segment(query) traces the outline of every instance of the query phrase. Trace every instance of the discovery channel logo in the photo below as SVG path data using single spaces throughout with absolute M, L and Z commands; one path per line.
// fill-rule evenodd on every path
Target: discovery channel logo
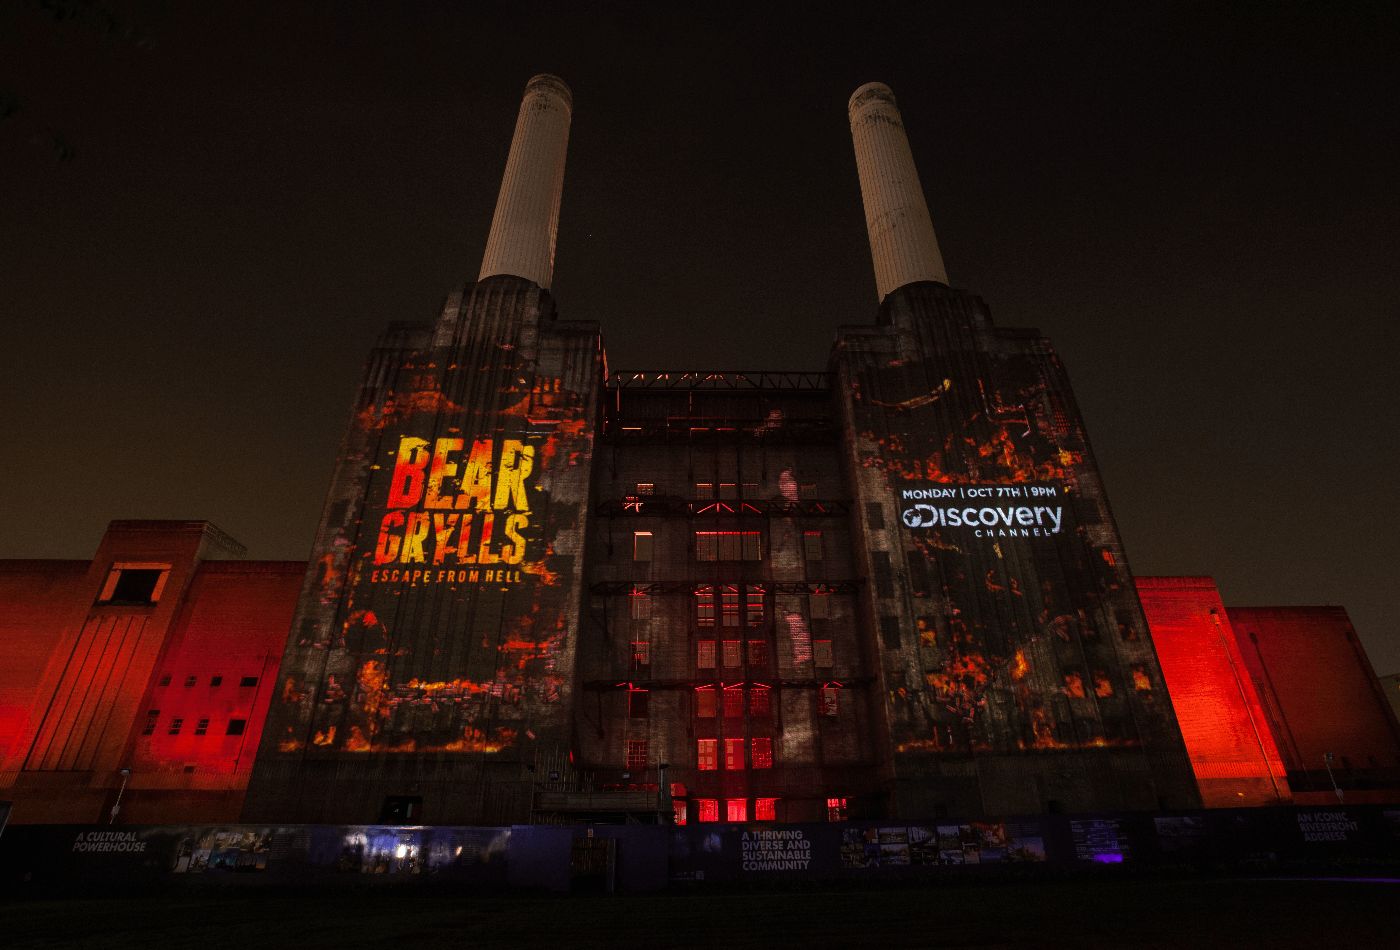
M 908 529 L 953 529 L 970 532 L 977 538 L 1023 538 L 1052 537 L 1063 532 L 1065 524 L 1064 492 L 1055 485 L 952 485 L 904 489 L 901 493 L 902 508 L 901 519 Z

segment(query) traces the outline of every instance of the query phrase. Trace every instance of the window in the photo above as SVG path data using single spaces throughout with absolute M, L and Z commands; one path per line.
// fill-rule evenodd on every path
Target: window
M 214 688 L 219 687 L 222 683 L 222 675 L 216 675 L 211 677 L 209 687 Z
M 759 494 L 759 487 L 758 483 L 752 483 L 746 482 L 741 484 L 741 497 L 750 499 L 757 498 Z
M 737 483 L 719 483 L 718 488 L 718 497 L 723 500 L 730 500 L 738 498 Z
M 751 718 L 764 719 L 771 717 L 771 690 L 765 686 L 755 686 L 750 689 L 749 698 L 749 714 Z
M 724 688 L 724 714 L 726 718 L 742 718 L 744 709 L 743 694 L 743 687 L 737 685 Z
M 830 822 L 842 822 L 848 820 L 847 798 L 827 798 L 827 820 Z
M 725 767 L 728 770 L 743 770 L 745 766 L 744 755 L 744 740 L 740 738 L 728 738 L 724 740 Z
M 98 599 L 98 603 L 120 606 L 149 606 L 159 602 L 171 565 L 139 563 L 117 563 L 112 566 Z
M 830 594 L 818 593 L 809 596 L 809 612 L 812 619 L 829 619 L 830 615 Z
M 696 809 L 696 820 L 699 822 L 707 822 L 712 823 L 718 821 L 718 799 L 695 799 Z
M 776 821 L 776 804 L 779 799 L 773 798 L 759 798 L 755 800 L 755 820 L 762 821 Z
M 756 531 L 696 531 L 695 535 L 696 541 L 696 558 L 700 561 L 761 561 L 760 533 Z
M 168 729 L 168 735 L 178 735 L 181 731 L 183 720 L 182 718 L 173 718 Z
M 147 717 L 141 735 L 146 736 L 150 736 L 154 734 L 160 712 L 159 710 L 148 710 Z
M 697 739 L 697 769 L 704 771 L 717 769 L 717 739 Z
M 1140 692 L 1149 692 L 1152 688 L 1151 682 L 1144 665 L 1133 665 L 1131 668 L 1131 675 L 1134 689 Z
M 741 641 L 737 640 L 725 640 L 723 643 L 723 665 L 728 668 L 738 668 L 742 665 Z
M 729 627 L 739 627 L 739 589 L 734 586 L 726 586 L 721 595 L 721 608 L 722 626 Z
M 766 666 L 768 662 L 768 645 L 766 641 L 762 640 L 747 640 L 748 656 L 748 662 L 751 667 L 757 667 L 761 668 Z
M 823 561 L 823 544 L 821 531 L 803 531 L 804 558 L 809 561 Z
M 653 558 L 653 534 L 649 531 L 634 531 L 634 545 L 633 560 L 639 562 L 650 562 Z
M 802 500 L 813 500 L 817 498 L 817 487 L 816 483 L 801 483 L 799 486 L 799 498 Z
M 706 585 L 696 588 L 696 594 L 697 626 L 710 627 L 715 626 L 715 604 L 714 587 Z
M 771 769 L 773 764 L 772 739 L 767 737 L 755 737 L 752 741 L 751 747 L 752 765 L 753 769 Z
M 256 687 L 258 684 L 259 678 L 256 676 L 245 676 L 240 679 L 239 687 Z
M 646 667 L 650 666 L 650 646 L 649 641 L 632 641 L 632 664 L 634 669 Z
M 628 700 L 629 718 L 648 719 L 649 691 L 642 689 L 628 689 Z
M 742 822 L 747 821 L 747 803 L 746 799 L 727 799 L 726 806 L 727 821 L 732 822 Z
M 833 653 L 831 640 L 814 640 L 812 644 L 813 648 L 813 662 L 816 667 L 829 668 L 833 666 Z
M 187 676 L 184 682 L 184 688 L 193 688 L 197 682 L 197 676 Z
M 698 687 L 696 691 L 696 714 L 698 718 L 714 718 L 717 710 L 716 691 L 713 687 Z
M 636 483 L 636 495 L 641 496 L 653 496 L 655 488 L 654 483 Z
M 839 713 L 839 696 L 840 688 L 838 684 L 828 684 L 821 687 L 819 691 L 819 704 L 821 715 L 829 717 L 836 717 Z
M 158 685 L 164 687 L 170 685 L 172 678 L 170 674 L 164 674 L 160 679 Z
M 746 596 L 746 604 L 745 613 L 746 621 L 749 626 L 758 626 L 764 623 L 764 590 L 759 587 L 749 587 Z
M 629 609 L 631 620 L 642 620 L 649 619 L 651 615 L 650 598 L 641 585 L 633 585 L 629 595 Z
M 648 757 L 648 739 L 629 739 L 626 743 L 626 768 L 630 770 L 646 770 Z
M 698 500 L 710 500 L 714 498 L 714 484 L 706 482 L 697 482 L 695 485 L 695 498 Z
M 183 767 L 183 772 L 186 774 L 192 774 L 196 772 L 196 765 L 188 764 Z
M 701 669 L 713 669 L 716 665 L 716 640 L 699 640 L 697 644 L 697 667 Z
M 687 823 L 687 802 L 682 799 L 673 799 L 673 806 L 674 824 L 677 826 L 685 826 Z
M 246 719 L 230 719 L 226 731 L 226 735 L 232 736 L 243 735 L 246 727 Z
M 199 719 L 193 733 L 198 736 L 202 736 L 206 734 L 211 720 L 208 717 Z

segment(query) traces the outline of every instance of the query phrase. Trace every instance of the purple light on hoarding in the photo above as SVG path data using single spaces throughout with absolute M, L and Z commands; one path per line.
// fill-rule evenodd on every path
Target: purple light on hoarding
M 1124 860 L 1124 855 L 1120 852 L 1109 852 L 1105 853 L 1097 853 L 1092 856 L 1093 863 L 1108 864 L 1121 864 Z

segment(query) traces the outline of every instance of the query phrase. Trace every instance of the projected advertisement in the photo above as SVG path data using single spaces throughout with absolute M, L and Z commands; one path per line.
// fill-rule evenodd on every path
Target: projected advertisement
M 1046 538 L 1061 534 L 1065 530 L 1064 490 L 1052 485 L 1004 485 L 952 485 L 905 488 L 900 491 L 901 521 L 909 529 L 959 529 L 975 538 Z

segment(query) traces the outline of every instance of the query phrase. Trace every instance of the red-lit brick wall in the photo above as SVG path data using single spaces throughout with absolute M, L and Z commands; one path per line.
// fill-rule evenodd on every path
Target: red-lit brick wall
M 1208 577 L 1138 577 L 1135 581 L 1204 803 L 1208 808 L 1275 804 L 1290 797 L 1284 767 L 1261 704 L 1234 639 L 1223 603 L 1213 580 Z
M 1296 801 L 1334 804 L 1336 800 L 1324 755 L 1333 753 L 1332 772 L 1348 803 L 1400 801 L 1400 729 L 1343 607 L 1338 606 L 1229 608 L 1229 617 L 1242 655 L 1264 701 L 1288 770 Z

